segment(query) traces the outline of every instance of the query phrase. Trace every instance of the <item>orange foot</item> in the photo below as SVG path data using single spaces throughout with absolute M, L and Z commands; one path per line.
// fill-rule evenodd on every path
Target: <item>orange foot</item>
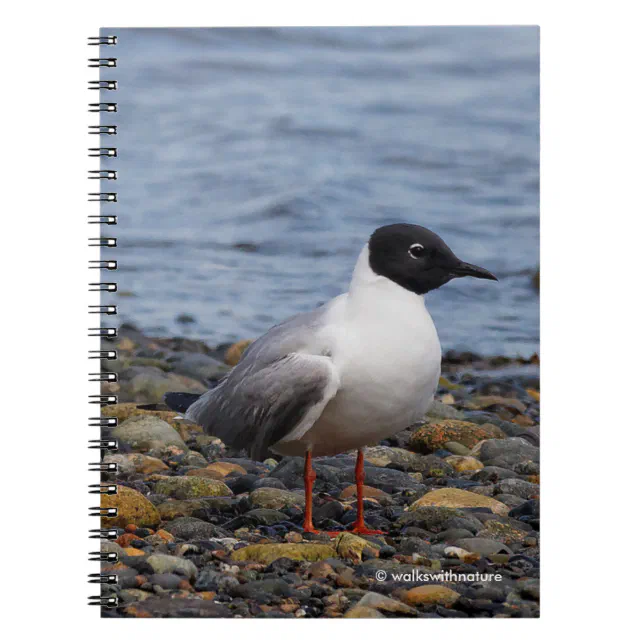
M 313 523 L 309 523 L 305 522 L 303 525 L 303 532 L 306 533 L 319 534 L 320 531 L 314 528 L 312 524 Z
M 379 530 L 373 530 L 366 527 L 364 523 L 356 525 L 354 522 L 350 530 L 344 531 L 325 531 L 331 537 L 336 537 L 340 534 L 345 533 L 350 533 L 364 535 L 383 535 L 387 533 Z

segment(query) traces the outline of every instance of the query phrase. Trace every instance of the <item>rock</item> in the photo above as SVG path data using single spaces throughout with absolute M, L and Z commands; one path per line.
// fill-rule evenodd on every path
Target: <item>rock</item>
M 467 447 L 472 448 L 482 440 L 494 438 L 501 438 L 505 436 L 501 430 L 491 424 L 479 425 L 467 421 L 455 420 L 443 420 L 425 424 L 416 430 L 411 436 L 409 445 L 411 450 L 424 454 L 429 454 L 444 446 L 445 442 L 457 442 Z
M 120 373 L 120 382 L 119 399 L 123 402 L 158 403 L 162 402 L 164 394 L 170 391 L 176 391 L 203 394 L 208 388 L 200 382 L 189 377 L 165 372 L 156 367 L 135 366 L 126 369 Z
M 119 424 L 120 424 L 131 418 L 139 416 L 150 416 L 159 418 L 172 426 L 175 430 L 179 431 L 183 427 L 189 426 L 196 429 L 200 426 L 190 424 L 186 421 L 176 420 L 177 413 L 173 411 L 166 411 L 146 410 L 140 409 L 136 403 L 120 403 L 115 405 L 108 405 L 102 408 L 102 415 L 117 418 Z
M 112 432 L 113 437 L 138 452 L 144 452 L 154 449 L 163 449 L 170 446 L 174 446 L 187 451 L 187 447 L 178 432 L 166 422 L 157 417 L 149 416 L 135 416 L 118 425 Z
M 378 557 L 379 547 L 357 535 L 349 532 L 343 532 L 338 537 L 336 543 L 336 549 L 339 555 L 356 563 L 362 561 L 362 556 L 364 550 L 372 557 Z
M 149 577 L 149 583 L 155 586 L 155 585 L 167 590 L 176 590 L 180 588 L 182 578 L 179 576 L 172 573 L 165 573 L 159 574 L 155 573 Z
M 476 534 L 477 538 L 488 539 L 499 541 L 507 545 L 513 543 L 517 543 L 522 542 L 524 538 L 528 535 L 528 532 L 512 525 L 512 520 L 504 519 L 503 521 L 493 520 L 484 521 L 484 529 Z
M 201 380 L 217 380 L 230 370 L 227 366 L 212 357 L 202 353 L 178 352 L 168 359 L 169 362 L 175 372 L 187 376 Z
M 186 476 L 190 477 L 195 476 L 209 479 L 217 481 L 221 481 L 222 477 L 219 473 L 207 468 L 200 468 L 191 470 L 186 473 Z
M 127 454 L 110 454 L 106 455 L 102 462 L 105 463 L 114 463 L 118 464 L 119 476 L 130 475 L 135 473 L 146 474 L 151 474 L 169 470 L 169 467 L 160 459 L 143 454 L 137 453 L 129 453 Z
M 208 509 L 208 505 L 203 499 L 182 500 L 168 499 L 158 505 L 157 509 L 163 521 L 170 521 L 180 517 L 191 517 L 195 514 L 204 512 Z
M 247 474 L 247 470 L 239 464 L 222 461 L 218 461 L 207 466 L 207 469 L 214 473 L 219 479 L 223 479 L 232 474 L 243 475 Z
M 147 557 L 147 562 L 157 574 L 171 573 L 181 575 L 192 581 L 196 579 L 198 570 L 194 563 L 187 559 L 180 557 L 163 554 L 154 554 Z
M 176 477 L 169 477 L 157 482 L 155 491 L 159 494 L 164 494 L 180 500 L 191 499 L 213 496 L 232 496 L 231 490 L 222 482 L 195 476 L 178 476 Z
M 374 609 L 378 611 L 410 616 L 415 616 L 418 614 L 415 609 L 404 603 L 387 596 L 374 592 L 369 592 L 360 599 L 355 608 L 367 608 Z
M 474 537 L 475 538 L 466 538 L 456 541 L 454 545 L 459 548 L 462 548 L 470 552 L 477 553 L 483 556 L 487 556 L 499 553 L 512 554 L 512 552 L 504 543 L 490 539 Z
M 294 544 L 289 543 L 285 544 L 266 544 L 252 545 L 241 548 L 233 552 L 231 558 L 235 561 L 253 561 L 265 564 L 269 564 L 278 559 L 285 558 L 300 561 L 308 561 L 313 562 L 333 558 L 336 554 L 335 550 L 331 545 L 312 543 L 304 543 Z
M 539 448 L 531 444 L 522 438 L 507 438 L 503 440 L 492 439 L 483 441 L 472 451 L 472 455 L 477 457 L 486 465 L 494 465 L 511 469 L 516 465 L 525 461 L 530 461 L 539 462 Z
M 496 494 L 510 494 L 521 498 L 526 499 L 539 495 L 540 491 L 540 486 L 536 484 L 521 479 L 513 478 L 505 478 L 495 485 L 494 492 Z
M 208 464 L 207 460 L 200 453 L 196 451 L 190 450 L 177 460 L 177 463 L 185 467 L 192 467 L 206 469 Z
M 378 467 L 385 467 L 392 465 L 397 469 L 407 472 L 423 472 L 431 467 L 436 465 L 437 458 L 431 455 L 427 456 L 421 455 L 399 447 L 377 446 L 365 448 L 364 452 L 366 461 Z M 441 460 L 441 465 L 445 465 Z
M 413 604 L 441 605 L 447 607 L 451 607 L 456 601 L 460 597 L 459 593 L 447 587 L 439 585 L 429 584 L 410 589 L 403 594 L 403 598 L 406 603 Z
M 484 468 L 474 473 L 471 477 L 471 481 L 478 481 L 484 483 L 495 483 L 500 480 L 510 478 L 514 478 L 515 474 L 513 470 L 495 466 L 485 466 Z
M 471 471 L 475 471 L 483 469 L 484 466 L 482 462 L 471 456 L 459 456 L 455 455 L 455 456 L 446 457 L 444 460 L 458 472 Z
M 443 507 L 426 506 L 413 509 L 408 512 L 402 514 L 397 520 L 395 526 L 401 529 L 411 527 L 420 528 L 429 532 L 436 533 L 442 532 L 450 527 L 450 523 L 454 518 L 462 517 L 462 513 L 453 508 Z M 479 522 L 476 527 L 483 527 Z
M 217 528 L 212 524 L 197 518 L 191 517 L 179 517 L 165 524 L 164 530 L 170 533 L 173 537 L 187 541 L 205 539 L 209 539 L 217 534 Z
M 129 487 L 118 485 L 116 495 L 101 495 L 101 508 L 117 508 L 117 517 L 101 517 L 101 527 L 105 528 L 118 527 L 125 528 L 128 524 L 133 524 L 139 527 L 155 528 L 159 524 L 161 519 L 159 513 L 153 504 L 139 492 Z
M 228 618 L 233 616 L 231 610 L 225 605 L 195 598 L 188 598 L 164 595 L 159 597 L 153 596 L 148 599 L 127 605 L 123 610 L 126 615 L 132 617 L 153 617 L 174 618 L 178 617 L 189 618 Z
M 452 420 L 460 420 L 464 419 L 464 413 L 449 405 L 443 403 L 437 400 L 434 400 L 426 414 L 426 419 L 431 421 L 451 419 Z
M 442 447 L 455 455 L 462 456 L 469 456 L 470 452 L 469 448 L 455 441 L 447 441 Z
M 245 513 L 241 518 L 245 521 L 246 525 L 250 525 L 257 526 L 261 525 L 270 526 L 287 521 L 291 518 L 282 512 L 274 509 L 264 508 L 257 508 Z
M 259 488 L 250 492 L 249 499 L 253 507 L 273 509 L 279 510 L 285 507 L 296 507 L 294 506 L 304 507 L 305 503 L 305 496 L 292 492 L 275 488 Z
M 230 366 L 235 366 L 240 360 L 243 353 L 251 344 L 253 340 L 242 340 L 230 346 L 226 351 L 224 359 L 226 364 Z
M 380 489 L 369 486 L 363 486 L 363 495 L 365 499 L 368 498 L 378 500 L 387 500 L 392 499 L 390 495 Z M 344 500 L 357 497 L 357 486 L 354 484 L 343 489 L 339 496 L 340 500 Z
M 447 508 L 472 508 L 479 507 L 491 509 L 493 513 L 503 516 L 507 515 L 510 510 L 508 506 L 500 502 L 485 496 L 464 490 L 455 488 L 443 488 L 429 492 L 415 502 L 410 506 L 410 510 L 415 510 L 422 507 L 433 506 Z
M 523 402 L 515 398 L 506 398 L 501 396 L 491 395 L 478 395 L 473 397 L 464 404 L 466 408 L 475 410 L 486 409 L 493 407 L 502 407 L 506 409 L 512 410 L 517 413 L 523 414 L 526 411 L 527 407 Z
M 358 605 L 352 608 L 344 614 L 344 618 L 365 618 L 369 619 L 378 618 L 384 618 L 384 615 L 377 610 L 366 606 L 360 606 Z

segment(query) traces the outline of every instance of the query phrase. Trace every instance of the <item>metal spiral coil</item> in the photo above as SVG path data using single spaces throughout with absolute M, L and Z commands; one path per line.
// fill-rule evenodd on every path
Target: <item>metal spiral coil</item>
M 100 417 L 89 417 L 89 427 L 98 427 L 101 433 L 100 438 L 89 440 L 88 449 L 99 450 L 100 461 L 89 463 L 89 471 L 100 473 L 100 482 L 88 486 L 90 494 L 98 494 L 103 499 L 118 494 L 118 486 L 106 478 L 119 472 L 117 463 L 102 462 L 106 455 L 119 451 L 118 442 L 109 435 L 111 430 L 118 425 L 118 418 L 101 413 Z M 101 593 L 89 597 L 89 605 L 105 608 L 115 608 L 118 604 L 118 597 L 113 593 L 108 593 L 118 582 L 118 576 L 110 571 L 89 574 L 88 582 L 101 585 Z M 118 67 L 118 58 L 100 50 L 99 56 L 88 58 L 88 67 L 111 69 Z M 119 336 L 116 327 L 99 325 L 88 328 L 89 337 L 98 337 L 103 341 L 113 341 Z M 101 210 L 104 203 L 115 204 L 119 201 L 116 191 L 106 191 L 101 183 L 101 192 L 88 192 L 88 202 L 100 202 Z M 100 299 L 117 291 L 117 282 L 100 279 L 89 283 L 89 292 L 100 292 Z M 88 103 L 89 113 L 117 113 L 118 102 L 105 100 L 102 94 L 98 101 Z M 89 404 L 99 405 L 100 409 L 118 403 L 118 395 L 104 390 L 97 394 L 89 395 Z M 98 237 L 88 238 L 88 246 L 99 248 L 101 253 L 117 246 L 117 236 L 105 236 L 100 233 Z M 88 179 L 95 181 L 118 181 L 118 170 L 101 168 L 88 170 Z M 105 139 L 101 139 L 101 147 L 88 148 L 88 156 L 103 159 L 112 159 L 118 156 L 117 147 L 102 146 Z M 89 125 L 89 133 L 101 137 L 117 137 L 117 125 L 100 123 Z M 89 225 L 117 226 L 117 215 L 101 213 L 97 215 L 89 215 L 87 220 Z M 89 306 L 90 315 L 108 316 L 117 314 L 117 305 L 103 302 Z M 90 538 L 111 541 L 117 540 L 119 533 L 118 529 L 101 527 L 90 531 Z M 90 80 L 88 90 L 113 92 L 118 90 L 118 82 L 114 80 Z M 89 373 L 89 381 L 109 384 L 118 382 L 118 374 L 102 369 L 96 373 Z M 90 515 L 102 519 L 114 519 L 118 514 L 117 508 L 104 507 L 104 500 L 99 507 L 89 507 Z M 89 268 L 101 271 L 115 271 L 118 267 L 116 260 L 102 258 L 89 261 Z M 115 361 L 118 357 L 116 349 L 102 349 L 89 351 L 89 360 Z M 117 36 L 106 35 L 88 38 L 88 45 L 104 47 L 117 45 Z M 90 553 L 90 560 L 108 564 L 118 563 L 118 557 L 115 553 L 102 551 Z

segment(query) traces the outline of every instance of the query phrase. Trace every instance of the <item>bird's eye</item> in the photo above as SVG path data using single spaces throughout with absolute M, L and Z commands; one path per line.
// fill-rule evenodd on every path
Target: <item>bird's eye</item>
M 415 259 L 419 259 L 423 255 L 425 251 L 424 247 L 420 244 L 417 243 L 410 246 L 408 252 L 411 257 Z

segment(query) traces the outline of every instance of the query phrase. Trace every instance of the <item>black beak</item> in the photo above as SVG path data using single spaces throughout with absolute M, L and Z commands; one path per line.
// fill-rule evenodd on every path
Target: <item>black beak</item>
M 498 279 L 490 272 L 485 269 L 475 265 L 460 261 L 457 266 L 451 269 L 451 273 L 456 277 L 471 276 L 477 278 L 498 281 Z

